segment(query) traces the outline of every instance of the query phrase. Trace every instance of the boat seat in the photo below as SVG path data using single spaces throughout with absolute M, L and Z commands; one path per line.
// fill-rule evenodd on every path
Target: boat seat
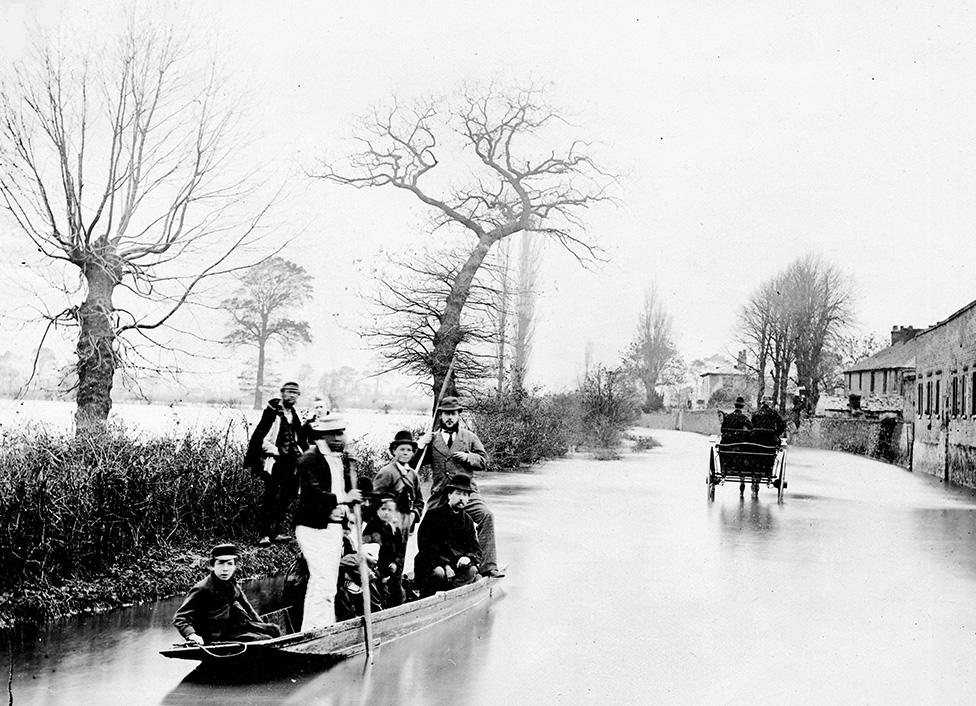
M 281 630 L 283 635 L 293 634 L 295 631 L 292 624 L 288 607 L 270 612 L 261 616 L 261 620 L 265 622 L 277 625 Z

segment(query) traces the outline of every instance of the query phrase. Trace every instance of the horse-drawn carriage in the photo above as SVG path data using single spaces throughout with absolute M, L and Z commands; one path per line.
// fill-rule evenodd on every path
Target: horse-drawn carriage
M 710 438 L 711 443 L 709 467 L 706 479 L 708 500 L 714 500 L 716 486 L 726 482 L 739 482 L 740 496 L 744 495 L 746 484 L 751 486 L 752 494 L 756 496 L 761 485 L 777 488 L 777 500 L 782 504 L 786 483 L 785 455 L 787 444 L 774 431 L 762 429 L 725 430 L 720 437 L 714 436 Z

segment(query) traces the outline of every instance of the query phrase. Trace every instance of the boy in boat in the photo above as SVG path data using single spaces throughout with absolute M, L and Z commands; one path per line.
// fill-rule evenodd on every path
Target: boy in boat
M 214 547 L 211 552 L 211 573 L 191 588 L 174 617 L 173 623 L 186 641 L 201 644 L 223 641 L 244 642 L 278 637 L 281 633 L 277 625 L 262 622 L 234 578 L 239 552 L 233 544 L 222 544 Z
M 339 565 L 339 575 L 335 598 L 335 613 L 337 622 L 364 615 L 362 595 L 362 584 L 358 554 L 352 547 L 352 542 L 344 543 L 344 548 L 349 550 L 342 558 Z M 383 603 L 380 587 L 376 578 L 375 572 L 369 568 L 369 575 L 371 606 L 371 611 L 374 613 L 386 607 Z M 368 567 L 375 566 L 375 557 L 376 547 L 364 546 Z
M 419 476 L 409 463 L 419 447 L 408 430 L 403 430 L 396 433 L 394 440 L 390 443 L 391 462 L 381 468 L 373 480 L 373 490 L 377 493 L 389 493 L 396 501 L 395 515 L 391 523 L 398 527 L 407 538 L 422 516 L 425 504 L 421 491 Z
M 378 554 L 377 571 L 384 607 L 398 606 L 403 602 L 402 575 L 407 541 L 399 525 L 400 515 L 397 510 L 397 501 L 391 494 L 380 494 L 377 503 L 377 517 L 367 524 L 363 533 L 363 544 L 378 544 Z
M 482 552 L 473 520 L 464 510 L 472 493 L 471 478 L 458 472 L 449 480 L 444 488 L 447 495 L 446 504 L 428 510 L 418 530 L 418 552 L 414 563 L 416 580 L 421 584 L 421 595 L 429 595 L 440 590 L 444 590 L 475 581 L 478 576 L 478 566 L 482 559 Z

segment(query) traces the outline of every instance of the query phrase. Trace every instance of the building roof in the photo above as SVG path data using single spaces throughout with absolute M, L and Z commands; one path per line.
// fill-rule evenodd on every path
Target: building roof
M 724 365 L 716 365 L 703 371 L 698 376 L 703 377 L 710 375 L 732 375 L 747 376 L 751 374 L 735 368 L 733 364 L 729 363 Z
M 919 332 L 916 336 L 924 335 L 936 329 L 972 309 L 976 304 L 976 299 L 961 308 L 943 320 L 938 322 L 924 330 Z
M 909 341 L 899 342 L 885 348 L 872 355 L 862 359 L 846 369 L 844 373 L 853 372 L 888 369 L 915 369 L 915 348 L 914 339 Z

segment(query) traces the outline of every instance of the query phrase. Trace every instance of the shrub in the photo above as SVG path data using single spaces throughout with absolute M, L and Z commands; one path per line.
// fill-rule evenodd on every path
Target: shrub
M 99 575 L 123 557 L 134 557 L 164 545 L 251 535 L 261 485 L 242 464 L 246 431 L 235 423 L 224 429 L 213 428 L 186 435 L 144 439 L 131 436 L 119 425 L 91 434 L 59 434 L 36 428 L 4 435 L 0 459 L 0 589 L 17 586 L 24 582 L 59 585 L 65 578 Z
M 593 442 L 599 447 L 610 448 L 617 446 L 625 429 L 640 417 L 640 400 L 632 380 L 623 369 L 611 369 L 599 365 L 585 377 L 580 389 L 580 399 L 583 424 Z
M 573 394 L 540 394 L 536 391 L 516 390 L 503 396 L 485 395 L 477 399 L 471 406 L 476 429 L 488 452 L 491 465 L 500 470 L 511 470 L 533 464 L 543 459 L 563 456 L 581 440 L 580 412 L 577 395 Z
M 662 445 L 650 436 L 639 436 L 634 439 L 633 450 L 636 451 L 642 451 L 652 449 Z

